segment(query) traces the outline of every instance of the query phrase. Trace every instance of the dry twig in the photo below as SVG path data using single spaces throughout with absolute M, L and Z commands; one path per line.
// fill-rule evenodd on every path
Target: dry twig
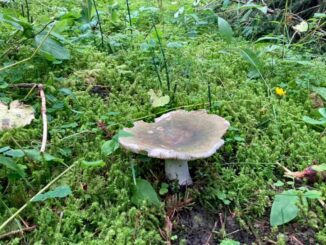
M 45 151 L 47 139 L 47 124 L 46 107 L 46 100 L 44 92 L 44 88 L 43 84 L 39 84 L 38 87 L 41 99 L 41 110 L 43 125 L 43 131 L 42 142 L 40 150 L 41 153 L 44 153 Z
M 13 231 L 0 235 L 0 240 L 13 236 L 17 235 L 22 234 L 25 232 L 28 232 L 34 230 L 36 227 L 36 225 L 34 225 L 30 227 L 26 227 L 22 229 Z

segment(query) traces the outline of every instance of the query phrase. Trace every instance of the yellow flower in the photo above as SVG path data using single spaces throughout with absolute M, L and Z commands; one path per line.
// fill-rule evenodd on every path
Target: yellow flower
M 275 94 L 279 96 L 283 96 L 287 93 L 286 92 L 283 88 L 279 87 L 276 87 L 275 90 Z

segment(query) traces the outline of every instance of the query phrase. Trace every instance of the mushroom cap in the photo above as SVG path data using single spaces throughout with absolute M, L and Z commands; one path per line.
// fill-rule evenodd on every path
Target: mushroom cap
M 145 154 L 150 157 L 162 159 L 194 160 L 208 157 L 215 153 L 224 143 L 222 137 L 226 132 L 230 125 L 228 121 L 221 117 L 216 115 L 207 114 L 206 110 L 190 111 L 178 110 L 167 113 L 156 119 L 154 123 L 147 123 L 143 121 L 138 121 L 134 123 L 134 127 L 123 129 L 132 134 L 132 136 L 118 138 L 122 147 L 135 153 Z

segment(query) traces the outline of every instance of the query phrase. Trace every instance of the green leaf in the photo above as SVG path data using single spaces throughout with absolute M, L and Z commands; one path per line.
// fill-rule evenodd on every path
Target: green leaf
M 104 143 L 101 148 L 101 151 L 103 155 L 107 156 L 111 154 L 119 148 L 119 143 L 117 139 L 115 137 L 114 139 L 104 142 Z
M 69 186 L 65 185 L 64 186 L 60 186 L 55 188 L 54 190 L 47 192 L 43 194 L 36 195 L 32 200 L 32 202 L 44 201 L 48 199 L 58 198 L 62 198 L 67 197 L 67 196 L 72 194 L 71 188 Z
M 320 199 L 322 195 L 321 191 L 313 190 L 309 190 L 304 193 L 304 197 L 312 199 Z
M 325 118 L 326 118 L 326 108 L 319 108 L 318 110 L 321 115 Z
M 326 123 L 326 118 L 324 119 L 316 120 L 310 117 L 306 116 L 304 116 L 303 119 L 303 121 L 309 124 L 314 125 L 321 125 Z
M 105 166 L 105 162 L 103 160 L 89 161 L 85 161 L 85 160 L 81 162 L 81 166 L 85 168 L 91 168 L 89 167 L 94 168 L 101 167 Z
M 240 52 L 244 59 L 250 63 L 256 70 L 260 72 L 263 66 L 262 63 L 259 58 L 254 52 L 249 49 L 240 49 Z
M 285 184 L 281 181 L 279 180 L 273 184 L 274 186 L 279 187 L 285 186 L 283 185 Z
M 286 190 L 280 194 L 276 195 L 273 203 L 270 215 L 270 222 L 272 226 L 278 226 L 287 223 L 297 217 L 299 210 L 299 209 L 296 204 L 298 202 L 299 198 L 296 190 Z
M 312 169 L 318 172 L 321 172 L 326 171 L 326 164 L 319 164 L 321 165 L 316 165 L 312 166 Z
M 303 21 L 298 24 L 292 27 L 295 31 L 300 33 L 308 31 L 309 27 L 308 23 L 305 21 Z
M 160 107 L 164 106 L 170 102 L 170 97 L 168 95 L 164 96 L 161 96 L 161 92 L 158 93 L 158 95 L 151 89 L 150 89 L 147 94 L 150 95 L 150 101 L 152 105 L 152 107 L 157 108 L 155 107 Z
M 158 206 L 160 205 L 160 201 L 157 194 L 150 183 L 147 181 L 143 179 L 136 179 L 136 184 L 133 189 L 133 194 L 131 200 L 135 205 L 140 206 L 144 200 L 148 201 L 148 203 L 154 205 Z
M 59 162 L 59 163 L 63 162 L 63 160 L 54 156 L 51 155 L 47 153 L 44 153 L 43 155 L 38 151 L 40 150 L 32 149 L 26 149 L 28 150 L 24 150 L 24 151 L 29 158 L 37 162 L 43 162 L 43 160 L 47 162 Z
M 44 42 L 41 48 L 41 51 L 46 54 L 45 55 L 48 60 L 52 61 L 56 59 L 57 60 L 66 60 L 70 59 L 70 52 L 65 47 L 61 46 L 58 42 L 53 39 L 49 37 L 47 37 L 47 38 Z M 35 36 L 35 41 L 37 45 L 40 45 L 44 38 L 45 38 L 46 34 L 42 33 Z
M 0 164 L 1 164 L 17 173 L 18 174 L 22 177 L 25 177 L 26 174 L 25 173 L 11 158 L 0 156 Z
M 11 149 L 9 146 L 5 146 L 5 147 L 0 148 L 0 153 L 6 152 L 7 151 Z
M 221 245 L 240 245 L 240 242 L 230 239 L 225 239 L 221 241 L 220 244 Z
M 231 27 L 229 23 L 224 19 L 220 17 L 218 17 L 218 26 L 221 37 L 227 42 L 230 43 L 232 39 L 233 35 L 233 32 Z
M 168 191 L 169 185 L 167 183 L 163 183 L 162 182 L 161 187 L 159 191 L 159 194 L 162 195 L 164 195 L 168 193 Z
M 23 151 L 18 149 L 14 150 L 16 149 L 12 149 L 10 150 L 5 152 L 4 155 L 16 158 L 20 158 L 24 156 L 25 155 Z

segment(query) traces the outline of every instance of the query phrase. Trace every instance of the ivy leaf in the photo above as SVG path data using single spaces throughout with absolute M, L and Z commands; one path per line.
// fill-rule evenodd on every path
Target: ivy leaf
M 143 179 L 136 179 L 136 184 L 133 189 L 133 194 L 131 200 L 135 205 L 140 206 L 141 204 L 144 200 L 148 201 L 148 203 L 153 205 L 158 206 L 160 205 L 160 201 L 157 194 L 151 184 L 147 181 Z
M 67 196 L 72 194 L 71 188 L 69 186 L 65 185 L 57 187 L 54 190 L 47 192 L 43 194 L 36 195 L 31 201 L 34 202 L 44 201 L 48 199 L 58 198 L 62 198 L 67 197 Z
M 270 224 L 273 226 L 278 226 L 287 223 L 297 217 L 299 210 L 299 209 L 296 204 L 298 202 L 299 198 L 296 190 L 286 190 L 280 194 L 276 195 L 273 203 L 270 215 Z
M 105 166 L 105 162 L 103 160 L 89 161 L 84 161 L 86 160 L 82 161 L 81 166 L 85 168 L 91 168 L 89 167 L 94 168 L 101 167 Z
M 26 174 L 25 174 L 24 170 L 19 167 L 20 166 L 16 164 L 11 158 L 0 156 L 0 166 L 1 164 L 3 165 L 9 169 L 13 170 L 15 172 L 21 176 L 21 177 L 25 177 Z
M 230 43 L 232 39 L 233 35 L 233 32 L 231 27 L 229 23 L 224 19 L 220 17 L 218 17 L 218 26 L 221 37 L 227 42 Z
M 160 107 L 164 106 L 170 102 L 170 97 L 168 95 L 162 96 L 160 91 L 157 95 L 151 88 L 148 92 L 148 94 L 150 97 L 150 101 L 152 105 L 152 107 L 157 108 L 155 107 Z

